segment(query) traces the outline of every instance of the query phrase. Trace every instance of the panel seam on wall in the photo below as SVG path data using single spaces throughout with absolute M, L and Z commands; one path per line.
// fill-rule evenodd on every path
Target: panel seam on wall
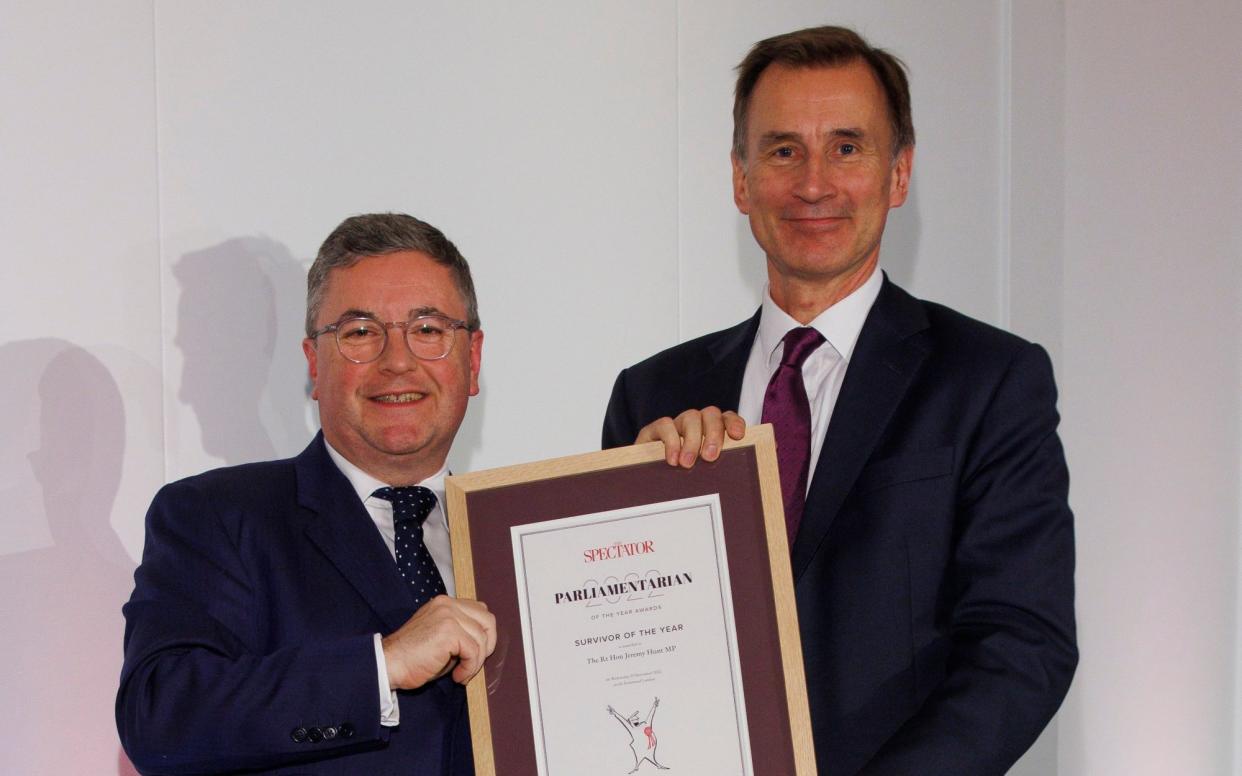
M 998 85 L 999 123 L 998 195 L 997 216 L 998 220 L 997 277 L 998 325 L 1006 329 L 1011 328 L 1012 288 L 1012 263 L 1013 107 L 1012 93 L 1013 85 L 1013 13 L 1012 0 L 1002 0 L 1000 7 L 999 61 L 1000 81 Z
M 160 113 L 158 35 L 157 0 L 151 0 L 153 106 L 155 165 L 155 183 L 156 201 L 155 205 L 157 274 L 159 282 L 159 326 L 161 333 L 159 350 L 160 394 L 160 416 L 162 451 L 162 481 L 167 483 L 169 470 L 168 451 L 168 425 L 169 421 L 167 395 L 168 378 L 167 371 L 167 339 L 165 332 L 167 317 L 167 306 L 165 276 L 165 251 L 162 212 L 163 193 L 162 186 L 162 157 Z
M 682 129 L 682 93 L 681 89 L 682 53 L 680 42 L 680 35 L 682 16 L 681 0 L 677 0 L 675 7 L 675 26 L 674 30 L 675 48 L 675 117 L 676 191 L 675 241 L 676 251 L 675 307 L 677 324 L 677 342 L 682 342 L 685 338 L 685 323 L 683 313 L 683 274 L 685 259 L 683 252 L 682 231 L 683 203 Z

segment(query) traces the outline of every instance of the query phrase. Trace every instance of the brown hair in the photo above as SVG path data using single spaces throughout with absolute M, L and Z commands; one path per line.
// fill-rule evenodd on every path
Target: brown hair
M 911 113 L 909 87 L 904 64 L 889 52 L 873 47 L 853 30 L 835 26 L 821 26 L 778 35 L 756 43 L 736 69 L 738 75 L 735 88 L 733 150 L 739 159 L 745 159 L 745 147 L 748 109 L 753 91 L 764 70 L 774 62 L 797 68 L 834 67 L 862 60 L 870 67 L 881 85 L 886 96 L 894 139 L 893 153 L 914 145 L 915 139 Z

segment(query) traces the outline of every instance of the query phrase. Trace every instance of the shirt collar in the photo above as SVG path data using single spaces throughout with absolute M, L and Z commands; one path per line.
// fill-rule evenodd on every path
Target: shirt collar
M 845 362 L 849 361 L 867 316 L 879 293 L 882 285 L 882 273 L 876 269 L 862 285 L 847 296 L 825 310 L 808 324 L 820 332 L 828 343 L 839 353 Z M 770 288 L 765 287 L 758 338 L 762 351 L 770 361 L 784 337 L 789 331 L 802 325 L 783 310 L 771 299 Z
M 324 439 L 324 443 L 330 458 L 349 481 L 361 501 L 365 504 L 377 488 L 387 487 L 388 483 L 382 482 L 361 469 L 348 460 Z M 441 514 L 445 513 L 445 479 L 448 474 L 447 461 L 436 473 L 417 484 L 432 490 L 441 508 Z M 385 505 L 391 503 L 380 499 Z

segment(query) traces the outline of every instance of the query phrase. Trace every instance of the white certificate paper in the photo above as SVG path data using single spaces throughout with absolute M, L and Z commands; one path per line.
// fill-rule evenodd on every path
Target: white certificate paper
M 569 776 L 647 773 L 733 775 L 753 774 L 719 498 L 710 495 L 522 525 L 511 528 L 537 764 L 539 776 Z

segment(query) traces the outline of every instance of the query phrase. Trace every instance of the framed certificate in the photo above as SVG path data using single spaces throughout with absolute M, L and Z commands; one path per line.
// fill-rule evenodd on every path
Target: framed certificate
M 660 442 L 450 477 L 446 482 L 457 594 L 485 601 L 497 619 L 499 646 L 467 688 L 478 776 L 565 776 L 656 773 L 760 776 L 816 773 L 773 437 L 769 426 L 756 426 L 740 441 L 728 441 L 719 459 L 688 470 L 667 466 Z

